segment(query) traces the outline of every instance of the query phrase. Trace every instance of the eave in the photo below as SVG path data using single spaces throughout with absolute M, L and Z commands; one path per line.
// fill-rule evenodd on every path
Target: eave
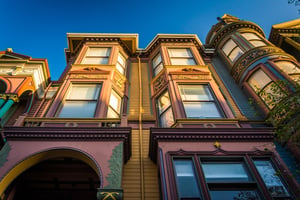
M 8 142 L 16 140 L 19 141 L 52 141 L 113 141 L 123 141 L 124 161 L 128 161 L 131 155 L 131 128 L 125 127 L 119 128 L 121 127 L 107 128 L 96 128 L 66 127 L 9 127 L 5 127 L 3 131 L 4 136 Z
M 221 142 L 223 141 L 238 142 L 272 142 L 274 137 L 273 128 L 207 128 L 203 129 L 195 128 L 151 128 L 150 132 L 149 156 L 155 163 L 157 158 L 158 143 L 161 142 L 206 142 L 213 141 L 213 142 L 217 141 Z

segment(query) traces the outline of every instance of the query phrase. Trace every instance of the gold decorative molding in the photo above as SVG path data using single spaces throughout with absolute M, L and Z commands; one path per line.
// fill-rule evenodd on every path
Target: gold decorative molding
M 17 103 L 18 101 L 19 103 L 19 98 L 17 94 L 11 93 L 7 93 L 3 94 L 0 94 L 0 99 L 5 99 L 6 100 L 10 99 Z
M 97 74 L 72 74 L 71 73 L 70 78 L 75 79 L 107 79 L 107 75 Z

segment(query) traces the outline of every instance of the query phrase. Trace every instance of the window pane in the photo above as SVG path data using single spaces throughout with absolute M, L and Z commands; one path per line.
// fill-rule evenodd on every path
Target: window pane
M 232 50 L 232 49 L 236 47 L 238 45 L 231 39 L 227 42 L 226 43 L 223 47 L 222 49 L 224 53 L 228 56 L 228 55 Z
M 120 117 L 118 113 L 116 113 L 113 109 L 109 107 L 108 110 L 107 114 L 107 118 L 119 118 Z
M 189 101 L 196 100 L 214 100 L 207 85 L 178 85 L 179 89 L 182 100 L 191 100 Z
M 248 174 L 245 165 L 241 162 L 227 162 L 229 163 L 223 162 L 205 162 L 201 164 L 204 172 L 204 174 L 207 181 L 208 182 L 247 182 L 251 180 L 251 179 Z
M 159 114 L 160 114 L 171 105 L 169 96 L 168 92 L 166 92 L 161 96 L 160 96 L 158 100 L 158 104 Z
M 269 160 L 255 160 L 254 163 L 258 171 L 266 185 L 272 197 L 290 196 L 289 195 L 287 191 L 286 188 L 283 184 L 278 175 L 276 175 L 276 172 L 272 164 Z
M 111 94 L 111 95 L 110 99 L 109 104 L 113 109 L 119 113 L 120 113 L 121 103 L 121 97 L 113 91 Z
M 253 33 L 242 33 L 242 35 L 245 39 L 250 40 L 257 39 L 255 40 L 260 40 L 262 39 L 255 34 Z
M 248 82 L 252 88 L 256 91 L 261 89 L 269 83 L 271 82 L 271 80 L 265 72 L 264 72 L 260 69 L 256 71 L 251 77 Z
M 196 198 L 200 198 L 200 193 L 199 186 L 197 182 L 196 174 L 194 170 L 193 161 L 191 160 L 174 160 L 175 173 L 177 186 L 178 191 L 180 199 L 181 198 L 188 197 L 192 198 L 192 197 Z
M 174 120 L 173 115 L 172 108 L 169 108 L 168 110 L 163 113 L 160 117 L 160 126 L 163 127 L 170 127 L 174 124 Z
M 161 63 L 155 68 L 154 73 L 155 77 L 163 68 L 163 64 Z
M 238 47 L 237 47 L 230 53 L 229 58 L 232 62 L 235 62 L 243 53 L 243 51 Z
M 89 58 L 84 58 L 82 62 L 82 64 L 108 64 L 108 58 L 103 58 L 99 57 L 101 58 L 93 57 L 87 57 Z
M 299 73 L 300 73 L 300 69 L 297 66 L 290 62 L 284 61 L 279 61 L 281 62 L 276 62 L 276 65 L 284 72 L 288 74 Z
M 124 55 L 119 54 L 118 57 L 118 62 L 121 64 L 119 65 L 125 66 L 126 59 L 122 56 Z
M 91 47 L 89 48 L 88 49 L 86 55 L 87 56 L 104 56 L 108 57 L 110 54 L 110 48 L 103 48 Z
M 196 65 L 196 64 L 193 58 L 171 58 L 171 64 L 174 65 Z
M 214 102 L 185 102 L 183 103 L 187 119 L 188 118 L 222 118 L 222 116 L 219 111 L 217 107 Z
M 59 117 L 62 118 L 90 118 L 94 117 L 94 114 L 96 106 L 97 101 L 65 101 L 63 105 L 59 114 Z
M 168 49 L 170 57 L 193 57 L 192 52 L 191 54 L 190 49 Z
M 155 56 L 152 62 L 153 66 L 154 69 L 158 64 L 162 62 L 161 55 L 159 54 Z
M 237 189 L 233 190 L 224 190 L 214 191 L 210 191 L 210 193 L 212 200 L 249 200 L 258 200 L 260 199 L 256 191 L 252 190 L 240 190 Z
M 250 43 L 255 47 L 266 46 L 266 43 L 265 43 L 261 41 L 255 40 L 250 41 Z
M 67 99 L 71 99 L 82 100 L 84 99 L 89 100 L 94 100 L 98 99 L 100 89 L 100 85 L 74 85 L 76 84 L 72 85 L 69 93 L 67 97 Z
M 121 66 L 118 62 L 116 65 L 116 69 L 122 74 L 124 74 L 125 71 L 124 70 L 123 66 Z

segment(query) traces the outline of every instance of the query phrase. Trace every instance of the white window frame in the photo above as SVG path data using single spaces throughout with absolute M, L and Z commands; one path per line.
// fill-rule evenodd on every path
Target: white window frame
M 70 85 L 63 101 L 61 104 L 56 116 L 60 118 L 94 118 L 97 107 L 99 96 L 101 92 L 101 90 L 102 84 L 89 84 L 73 83 L 75 84 L 70 84 Z M 73 95 L 72 93 L 75 92 L 76 88 L 81 88 L 79 87 L 86 88 L 90 88 L 94 89 L 93 93 L 95 93 L 93 95 L 89 97 L 85 97 L 82 93 Z M 86 106 L 89 104 L 93 106 L 90 107 Z M 70 113 L 70 110 L 74 112 Z M 81 103 L 82 105 L 79 104 Z
M 191 49 L 189 48 L 168 48 L 168 51 L 171 65 L 197 65 L 197 63 L 195 59 Z M 186 52 L 180 52 L 184 54 L 180 55 L 174 55 L 176 50 L 182 50 L 180 51 L 186 50 Z
M 209 85 L 210 84 L 178 84 L 178 88 L 182 103 L 185 113 L 186 118 L 190 118 L 203 119 L 209 118 L 213 119 L 218 118 L 224 118 L 224 115 L 212 90 Z M 194 116 L 189 113 L 188 105 L 189 105 L 193 107 L 193 105 L 199 107 L 194 109 L 198 109 L 200 106 L 200 111 L 202 106 L 205 105 L 211 106 L 212 105 L 211 109 L 215 110 L 213 115 L 211 115 L 203 110 L 204 112 L 199 112 L 199 116 Z M 191 87 L 189 88 L 195 87 L 199 87 L 199 91 L 206 92 L 206 94 L 204 95 L 200 93 L 194 95 L 200 95 L 202 99 L 196 99 L 184 97 L 187 95 L 185 94 L 184 93 L 184 87 Z
M 244 52 L 239 46 L 233 39 L 229 39 L 229 41 L 228 39 L 224 45 L 223 44 L 222 50 L 223 52 L 229 60 L 233 63 L 244 54 Z M 228 46 L 232 44 L 234 46 Z
M 88 47 L 86 53 L 85 51 L 85 56 L 83 58 L 81 62 L 81 64 L 108 64 L 110 55 L 111 55 L 112 48 L 110 47 Z M 105 50 L 105 54 L 101 55 L 101 54 L 96 55 L 98 54 L 92 51 L 96 51 L 96 49 L 100 49 Z M 95 60 L 98 59 L 98 62 L 95 62 L 91 60 Z

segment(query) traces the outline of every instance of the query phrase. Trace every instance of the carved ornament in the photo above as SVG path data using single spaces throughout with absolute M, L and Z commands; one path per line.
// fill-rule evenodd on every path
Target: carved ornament
M 167 84 L 167 80 L 165 74 L 166 73 L 162 73 L 153 83 L 154 94 L 155 93 L 158 91 Z
M 234 65 L 231 70 L 231 73 L 233 77 L 238 82 L 243 73 L 250 65 L 251 64 L 259 58 L 271 54 L 285 53 L 280 49 L 275 47 L 267 47 L 263 48 L 256 49 L 253 51 L 249 53 L 243 55 Z

